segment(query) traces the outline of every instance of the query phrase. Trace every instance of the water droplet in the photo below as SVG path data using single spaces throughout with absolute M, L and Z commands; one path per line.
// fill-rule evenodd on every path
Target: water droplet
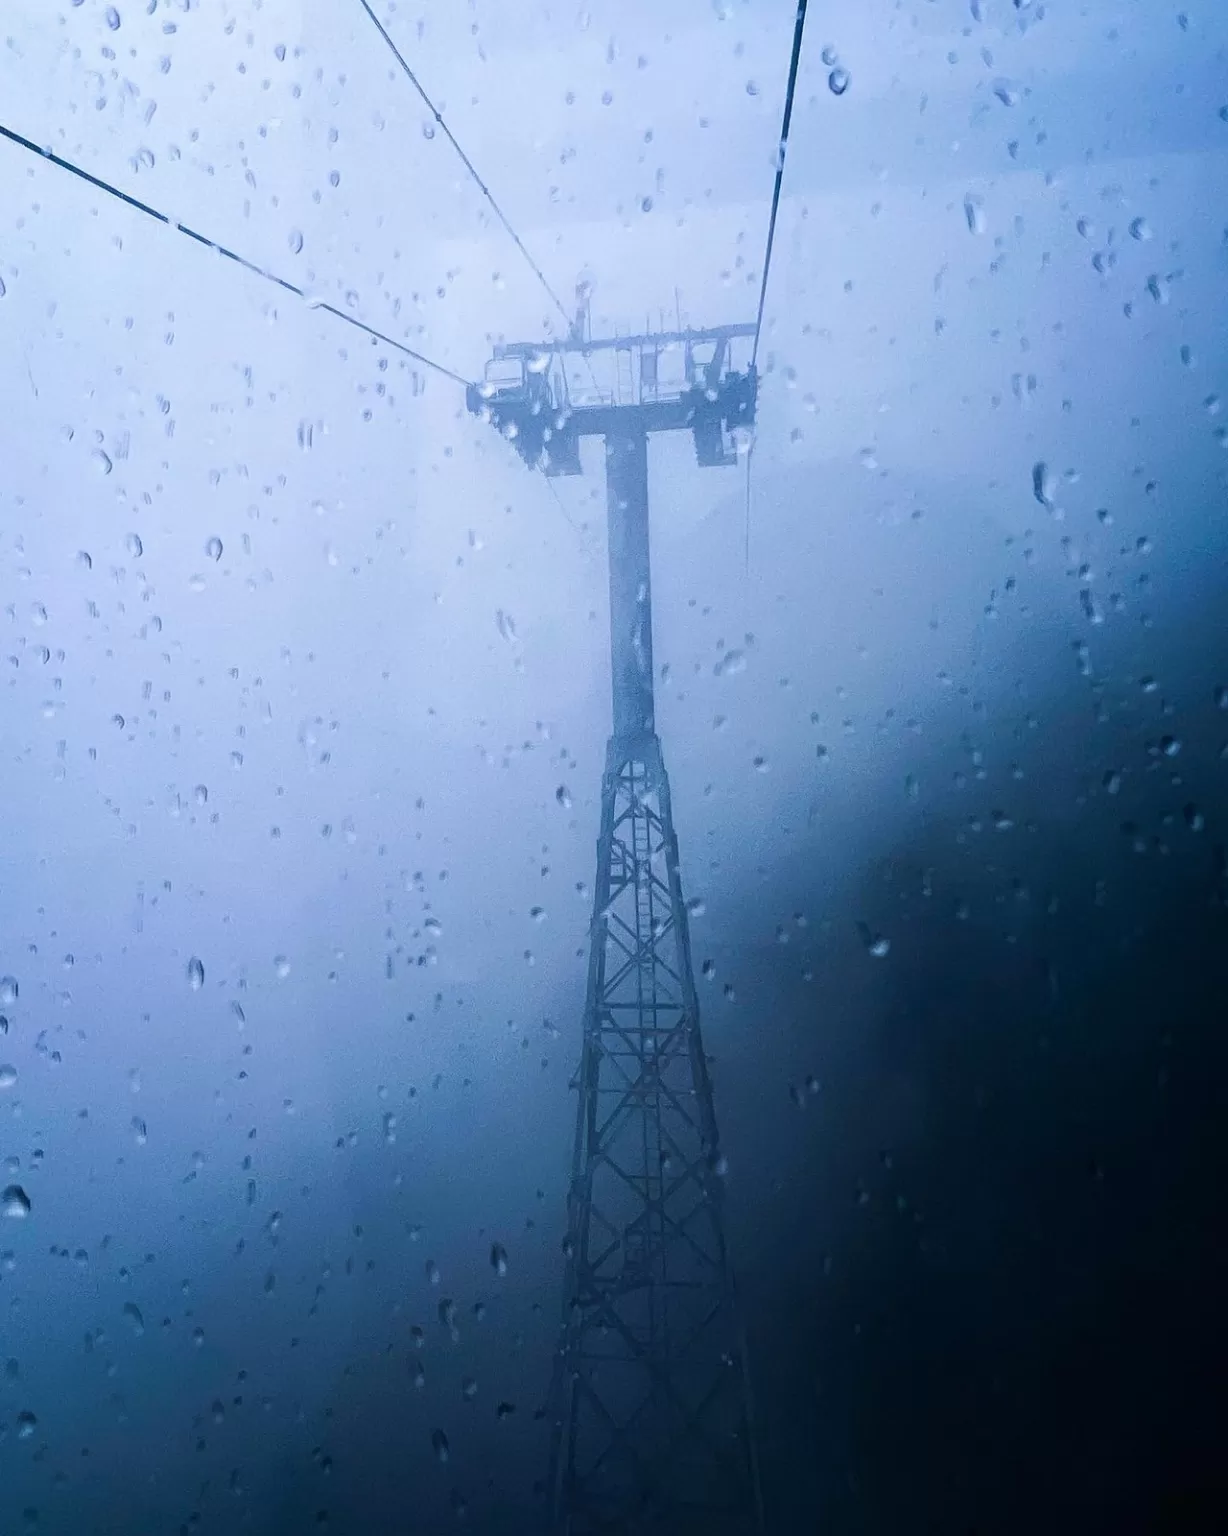
M 126 546 L 129 556 L 134 559 L 140 558 L 143 553 L 143 543 L 139 535 L 135 533 L 128 533 L 126 540 Z
M 133 1132 L 137 1145 L 144 1146 L 147 1141 L 147 1128 L 145 1120 L 138 1116 L 133 1116 L 130 1127 Z
M 993 93 L 1004 106 L 1012 107 L 1017 103 L 1019 96 L 1017 88 L 1009 81 L 1000 79 L 993 84 Z
M 700 897 L 694 897 L 687 901 L 687 909 L 689 914 L 693 916 L 702 917 L 706 912 L 706 901 Z
M 7 975 L 0 978 L 0 1005 L 11 1006 L 17 1002 L 19 994 L 19 986 L 17 981 L 14 977 Z
M 830 67 L 836 65 L 838 58 L 838 53 L 834 45 L 828 44 L 823 47 L 821 51 L 821 58 L 824 65 Z
M 1205 829 L 1205 816 L 1197 806 L 1191 803 L 1184 807 L 1183 814 L 1187 825 L 1191 831 L 1198 832 Z
M 1146 219 L 1142 217 L 1137 217 L 1129 224 L 1129 234 L 1137 241 L 1146 241 L 1152 239 L 1152 233 Z
M 432 140 L 435 136 L 435 127 L 433 122 L 428 121 L 424 121 L 422 127 L 422 135 L 427 141 Z
M 198 991 L 203 987 L 205 976 L 203 964 L 198 957 L 192 957 L 189 961 L 187 968 L 187 980 L 192 990 Z
M 878 958 L 884 957 L 890 952 L 890 940 L 881 934 L 874 934 L 865 922 L 858 922 L 857 928 L 862 940 L 870 954 Z
M 745 670 L 746 663 L 745 652 L 735 649 L 726 652 L 714 666 L 714 676 L 721 676 L 738 674 Z
M 516 643 L 518 638 L 515 623 L 511 615 L 500 609 L 496 613 L 497 626 L 500 633 L 505 640 L 512 644 Z
M 22 1440 L 31 1438 L 36 1430 L 38 1421 L 34 1413 L 27 1410 L 19 1413 L 16 1420 L 18 1438 Z
M 707 980 L 711 980 L 715 977 L 716 971 L 714 961 L 707 959 L 702 963 L 702 975 Z
M 745 88 L 747 96 L 756 97 L 759 93 L 759 87 L 756 81 L 751 79 L 746 82 Z
M 986 226 L 983 205 L 980 199 L 972 194 L 967 194 L 963 204 L 967 226 L 970 232 L 978 235 L 984 233 Z
M 301 252 L 303 248 L 303 236 L 300 230 L 296 229 L 292 229 L 288 236 L 288 244 L 290 249 L 293 254 L 297 254 Z
M 1053 506 L 1053 494 L 1056 487 L 1055 479 L 1044 461 L 1037 461 L 1033 467 L 1032 475 L 1033 491 L 1034 497 L 1039 504 L 1048 508 Z
M 77 563 L 82 567 L 88 570 L 92 568 L 92 557 L 87 550 L 80 550 L 77 556 Z
M 194 798 L 197 805 L 202 806 L 206 806 L 208 799 L 208 790 L 206 785 L 202 784 L 198 784 L 194 790 Z
M 429 1284 L 436 1287 L 440 1282 L 440 1271 L 436 1261 L 432 1260 L 427 1261 L 424 1267 L 425 1276 Z
M 442 1429 L 436 1429 L 432 1435 L 432 1450 L 436 1460 L 442 1465 L 449 1460 L 449 1444 L 447 1436 Z
M 205 552 L 207 556 L 216 562 L 220 560 L 223 552 L 223 545 L 221 539 L 215 536 L 206 541 Z
M 288 958 L 283 955 L 277 955 L 274 960 L 275 972 L 279 979 L 284 979 L 289 976 L 291 969 L 291 964 Z
M 496 1415 L 499 1420 L 505 1420 L 513 1414 L 515 1410 L 513 1403 L 502 1401 L 497 1406 L 496 1411 Z
M 1222 710 L 1228 710 L 1228 685 L 1221 685 L 1216 688 L 1215 693 L 1215 702 L 1218 708 Z
M 502 1245 L 496 1242 L 492 1246 L 490 1254 L 490 1263 L 498 1276 L 503 1277 L 507 1274 L 508 1263 L 506 1251 Z
M 2 1064 L 0 1068 L 0 1090 L 10 1089 L 16 1084 L 18 1076 L 16 1068 L 10 1064 Z
M 559 785 L 556 791 L 555 798 L 559 805 L 565 809 L 570 809 L 573 802 L 568 788 L 564 785 Z
M 123 1315 L 130 1324 L 135 1334 L 141 1337 L 144 1333 L 144 1323 L 142 1314 L 138 1306 L 132 1302 L 125 1302 L 122 1309 Z
M 831 69 L 828 78 L 828 84 L 830 92 L 837 96 L 842 96 L 848 89 L 851 82 L 851 77 L 849 71 L 841 65 Z
M 1104 774 L 1102 782 L 1106 792 L 1111 795 L 1119 794 L 1122 784 L 1122 776 L 1119 770 L 1109 770 Z
M 1169 735 L 1164 735 L 1160 741 L 1160 748 L 1164 755 L 1171 758 L 1179 754 L 1181 750 L 1181 743 L 1179 739 Z
M 20 1185 L 13 1184 L 6 1187 L 0 1195 L 0 1212 L 4 1217 L 16 1220 L 25 1219 L 31 1212 L 31 1203 L 29 1197 Z
M 477 1390 L 477 1381 L 472 1377 L 465 1377 L 462 1383 L 462 1394 L 466 1401 L 471 1401 L 476 1396 Z
M 115 31 L 119 29 L 121 24 L 121 20 L 118 10 L 113 6 L 108 6 L 105 13 L 106 24 L 110 30 Z
M 94 450 L 91 455 L 100 472 L 104 475 L 109 475 L 113 469 L 112 461 L 108 454 L 100 448 Z

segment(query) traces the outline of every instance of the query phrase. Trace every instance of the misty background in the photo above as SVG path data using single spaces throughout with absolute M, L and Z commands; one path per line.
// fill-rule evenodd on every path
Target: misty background
M 698 471 L 688 439 L 650 445 L 658 717 L 672 789 L 717 1098 L 771 1532 L 1215 1531 L 1228 1524 L 1223 1327 L 1228 895 L 1228 416 L 1228 10 L 1164 0 L 811 0 L 765 319 L 747 560 L 745 468 Z M 544 1402 L 561 1303 L 563 1226 L 609 688 L 602 457 L 552 487 L 466 409 L 459 387 L 9 142 L 0 142 L 0 1016 L 0 1532 L 533 1532 L 548 1449 Z M 479 378 L 493 342 L 558 335 L 559 317 L 355 0 L 20 0 L 0 13 L 0 123 L 458 372 Z M 594 332 L 754 319 L 795 7 L 791 0 L 382 0 L 376 9 L 558 293 L 592 280 Z

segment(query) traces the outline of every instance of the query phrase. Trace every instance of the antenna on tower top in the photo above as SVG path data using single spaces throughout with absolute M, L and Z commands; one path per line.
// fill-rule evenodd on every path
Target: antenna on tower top
M 572 345 L 584 345 L 591 338 L 591 298 L 593 287 L 593 281 L 586 271 L 577 278 L 575 289 L 576 312 L 569 328 L 568 339 Z

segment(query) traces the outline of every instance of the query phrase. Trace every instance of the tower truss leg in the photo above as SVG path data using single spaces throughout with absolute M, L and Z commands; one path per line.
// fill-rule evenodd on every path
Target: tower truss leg
M 723 1165 L 700 1021 L 667 777 L 657 736 L 640 732 L 610 739 L 604 776 L 577 1117 L 569 1196 L 564 1311 L 554 1376 L 550 1497 L 553 1536 L 761 1536 L 762 1520 L 746 1364 L 722 1220 Z

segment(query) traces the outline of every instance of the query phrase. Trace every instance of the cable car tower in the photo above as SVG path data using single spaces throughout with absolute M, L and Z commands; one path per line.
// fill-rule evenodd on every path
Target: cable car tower
M 689 430 L 702 468 L 736 463 L 732 433 L 754 423 L 758 379 L 753 362 L 734 368 L 735 351 L 750 353 L 755 325 L 737 325 L 592 341 L 583 308 L 566 342 L 498 346 L 483 384 L 468 387 L 467 404 L 510 439 L 527 464 L 551 475 L 579 475 L 581 438 L 604 438 L 607 494 L 613 730 L 606 751 L 581 1061 L 575 1081 L 579 1095 L 569 1194 L 563 1317 L 553 1379 L 549 1531 L 558 1536 L 761 1536 L 762 1519 L 746 1364 L 723 1225 L 723 1162 L 703 1042 L 668 780 L 654 712 L 647 449 L 650 433 Z
M 467 405 L 510 439 L 527 464 L 552 476 L 581 474 L 580 439 L 604 439 L 607 490 L 613 718 L 604 775 L 575 1139 L 569 1191 L 564 1308 L 552 1388 L 550 1536 L 764 1536 L 746 1361 L 723 1228 L 723 1162 L 703 1044 L 669 789 L 654 713 L 647 445 L 653 432 L 688 430 L 701 468 L 735 464 L 734 433 L 754 425 L 758 380 L 756 365 L 807 6 L 797 6 L 756 323 L 592 340 L 585 293 L 573 321 L 369 2 L 359 0 L 373 25 L 569 327 L 565 342 L 502 344 L 477 385 L 400 339 L 193 229 L 1 122 L 0 138 L 188 239 L 465 389 Z

